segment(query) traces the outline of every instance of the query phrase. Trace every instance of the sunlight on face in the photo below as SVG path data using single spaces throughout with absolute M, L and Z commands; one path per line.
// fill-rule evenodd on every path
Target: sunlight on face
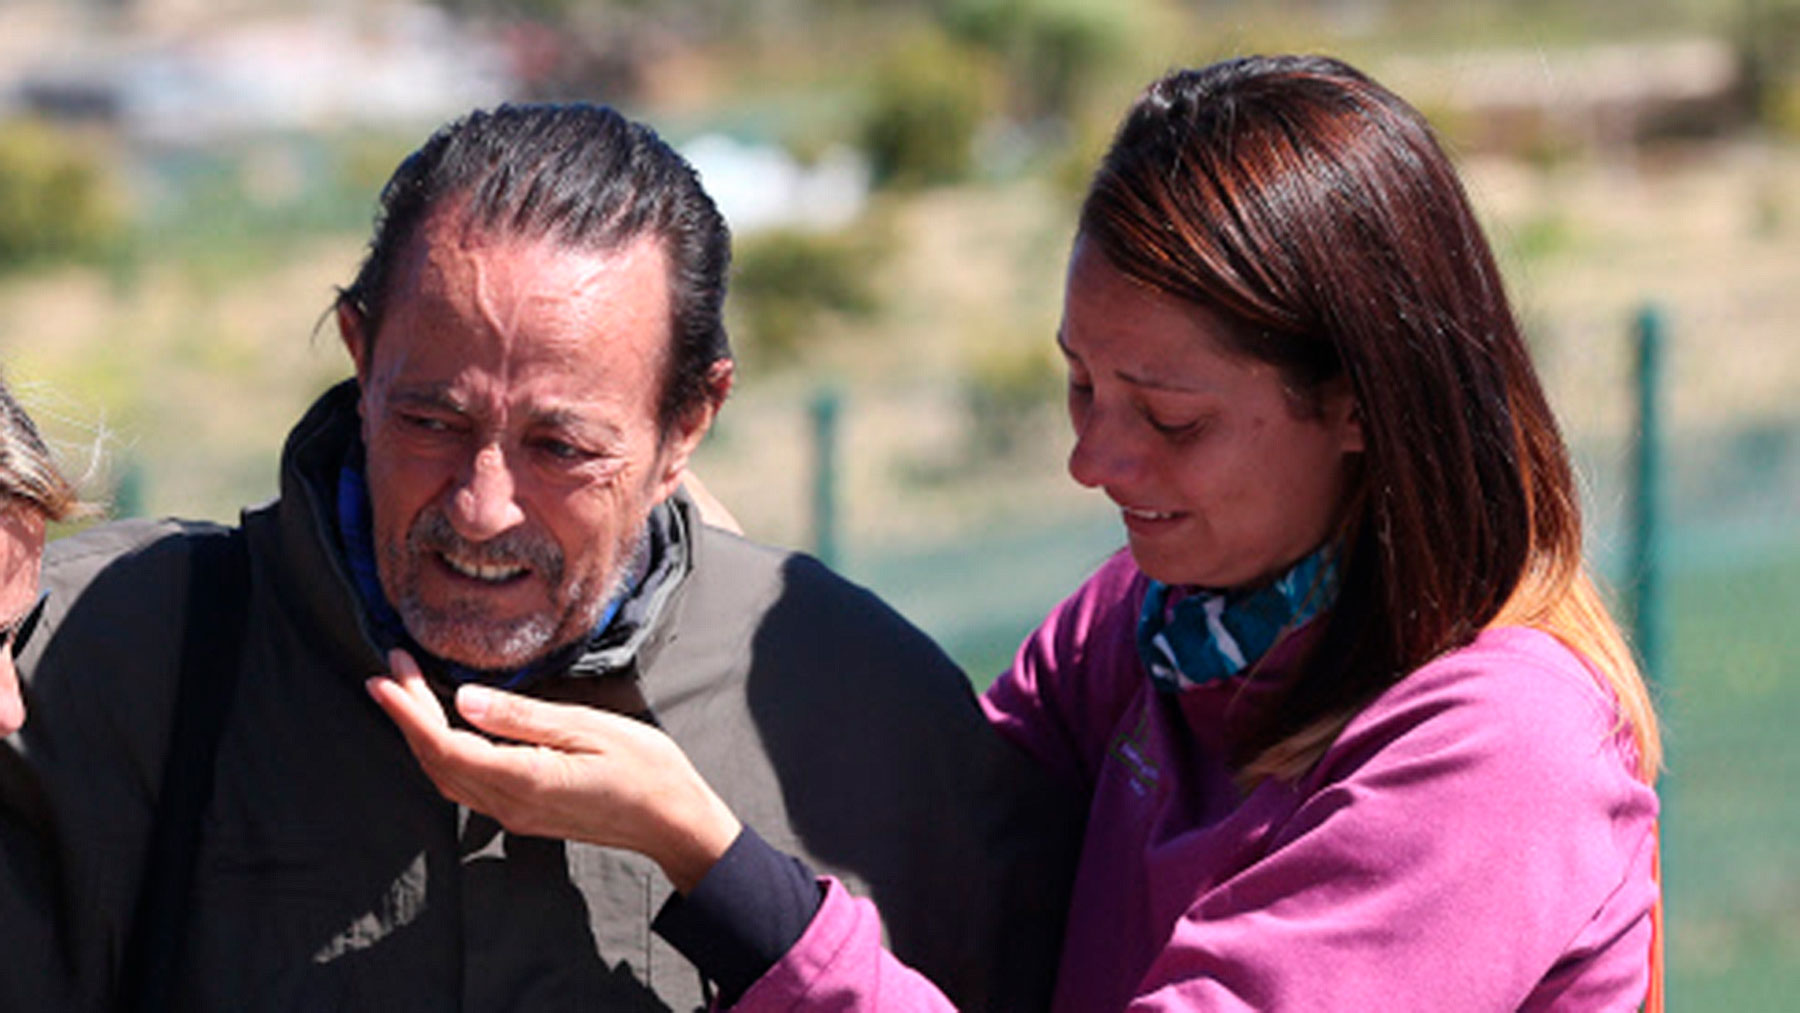
M 1068 407 L 1077 438 L 1067 466 L 1077 483 L 1102 490 L 1120 508 L 1134 558 L 1144 573 L 1165 583 L 1227 588 L 1253 584 L 1277 575 L 1326 540 L 1339 518 L 1349 484 L 1350 456 L 1362 450 L 1362 436 L 1347 389 L 1327 389 L 1320 412 L 1301 411 L 1275 367 L 1224 351 L 1225 320 L 1201 307 L 1157 292 L 1117 271 L 1091 242 L 1079 240 L 1071 258 L 1059 341 L 1069 368 Z
M 440 657 L 483 670 L 516 668 L 589 634 L 631 563 L 650 509 L 672 491 L 698 432 L 663 441 L 656 417 L 671 329 L 667 258 L 660 243 L 644 239 L 605 253 L 564 249 L 548 241 L 499 238 L 464 229 L 447 216 L 433 216 L 398 268 L 386 318 L 372 350 L 350 324 L 345 337 L 357 362 L 379 575 L 384 590 L 418 643 Z

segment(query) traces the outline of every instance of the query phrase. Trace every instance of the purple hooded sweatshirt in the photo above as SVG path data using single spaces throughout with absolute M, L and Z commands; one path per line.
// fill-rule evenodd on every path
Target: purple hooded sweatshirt
M 1304 779 L 1240 790 L 1221 753 L 1222 729 L 1247 684 L 1241 677 L 1164 696 L 1153 689 L 1137 657 L 1132 634 L 1147 581 L 1122 551 L 1048 616 L 983 702 L 994 725 L 1092 801 L 1056 989 L 1055 1009 L 1072 1013 L 1118 1010 L 1621 1010 L 1637 1008 L 1647 989 L 1656 797 L 1634 774 L 1637 756 L 1604 681 L 1577 656 L 1544 632 L 1499 627 L 1408 675 L 1355 717 Z M 733 1008 L 739 1010 L 930 1010 L 951 1008 L 929 983 L 882 951 L 875 908 L 829 882 L 823 904 L 798 942 Z

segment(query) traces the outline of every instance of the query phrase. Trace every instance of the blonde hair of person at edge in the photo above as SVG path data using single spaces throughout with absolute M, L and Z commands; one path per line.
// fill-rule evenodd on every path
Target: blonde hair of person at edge
M 1645 685 L 1583 562 L 1575 475 L 1485 238 L 1450 161 L 1418 111 L 1352 67 L 1322 56 L 1237 58 L 1153 81 L 1130 107 L 1087 192 L 1071 252 L 1058 345 L 1067 363 L 1071 477 L 1116 503 L 1129 542 L 1052 612 L 982 699 L 991 724 L 1088 801 L 1088 820 L 1055 981 L 1054 1010 L 1590 1010 L 1658 1006 L 1657 725 Z M 782 939 L 720 996 L 740 1010 L 948 1008 L 935 986 L 883 951 L 874 907 L 826 878 L 772 890 L 796 865 L 738 854 L 739 824 L 667 739 L 650 727 L 468 686 L 455 702 L 469 722 L 511 744 L 452 728 L 405 658 L 371 686 L 442 791 L 505 822 L 636 849 L 659 861 L 714 926 L 709 944 Z M 802 897 L 793 926 L 770 933 L 768 896 Z
M 86 513 L 71 482 L 59 471 L 38 429 L 0 378 L 0 735 L 9 735 L 21 728 L 26 716 L 14 660 L 34 625 L 42 602 L 37 588 L 48 524 Z

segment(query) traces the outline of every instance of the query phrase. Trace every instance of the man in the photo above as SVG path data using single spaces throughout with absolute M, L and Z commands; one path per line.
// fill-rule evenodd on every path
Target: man
M 728 252 L 726 228 L 689 167 L 648 129 L 597 106 L 524 106 L 472 114 L 438 131 L 388 182 L 367 260 L 336 306 L 356 379 L 325 393 L 291 433 L 282 457 L 281 497 L 227 532 L 176 523 L 111 525 L 52 545 L 45 628 L 24 660 L 33 716 L 15 748 L 52 810 L 37 831 L 57 858 L 57 894 L 43 909 L 0 910 L 0 939 L 14 916 L 53 920 L 64 941 L 71 1006 L 105 1008 L 151 994 L 180 1009 L 701 1009 L 716 987 L 651 927 L 672 890 L 656 866 L 629 853 L 512 832 L 443 798 L 363 686 L 398 648 L 417 658 L 439 695 L 471 682 L 632 714 L 663 727 L 733 808 L 775 843 L 878 898 L 895 949 L 977 1009 L 1036 1004 L 1051 979 L 1058 932 L 1062 811 L 986 728 L 963 677 L 924 637 L 872 597 L 805 558 L 754 545 L 702 523 L 679 485 L 684 466 L 726 396 L 733 375 L 720 314 Z

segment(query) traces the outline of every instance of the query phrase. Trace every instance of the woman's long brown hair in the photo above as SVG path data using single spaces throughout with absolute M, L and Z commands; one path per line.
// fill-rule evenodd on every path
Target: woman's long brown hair
M 1128 113 L 1088 192 L 1079 229 L 1122 271 L 1164 292 L 1218 310 L 1234 321 L 1232 351 L 1278 366 L 1303 407 L 1327 380 L 1346 376 L 1355 395 L 1366 446 L 1340 535 L 1340 595 L 1299 674 L 1245 728 L 1234 750 L 1248 775 L 1291 777 L 1306 769 L 1357 711 L 1393 682 L 1495 624 L 1523 624 L 1549 631 L 1587 659 L 1609 682 L 1637 747 L 1640 777 L 1650 782 L 1661 760 L 1655 716 L 1636 664 L 1582 562 L 1580 510 L 1568 455 L 1507 299 L 1500 273 L 1454 170 L 1423 118 L 1401 99 L 1342 62 L 1320 57 L 1252 57 L 1170 74 L 1147 88 Z

